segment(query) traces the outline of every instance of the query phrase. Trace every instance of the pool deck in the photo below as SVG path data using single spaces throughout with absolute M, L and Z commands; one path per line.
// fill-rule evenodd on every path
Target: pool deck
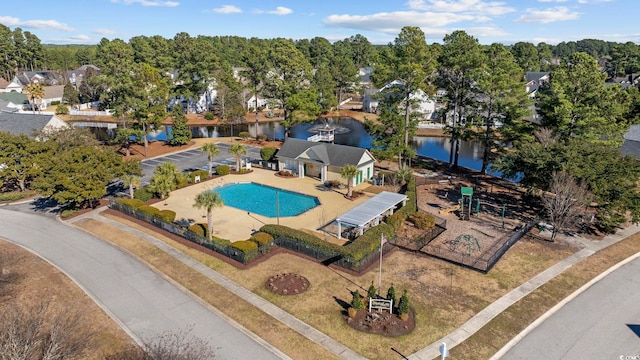
M 183 219 L 192 223 L 206 223 L 206 214 L 205 210 L 193 207 L 194 200 L 197 194 L 225 184 L 240 182 L 254 182 L 318 197 L 321 205 L 314 208 L 300 215 L 292 217 L 279 217 L 279 224 L 298 229 L 306 229 L 316 231 L 325 224 L 329 223 L 343 213 L 371 198 L 374 194 L 367 193 L 354 201 L 345 198 L 346 188 L 338 191 L 326 189 L 319 180 L 312 178 L 283 178 L 275 176 L 274 171 L 254 168 L 252 173 L 239 175 L 231 174 L 181 189 L 172 192 L 168 198 L 153 205 L 160 209 L 170 209 L 177 212 L 176 221 Z M 227 206 L 213 209 L 213 224 L 215 236 L 233 241 L 245 240 L 249 238 L 251 234 L 265 224 L 278 224 L 278 219 L 263 216 Z M 355 188 L 359 190 L 370 185 L 363 183 Z

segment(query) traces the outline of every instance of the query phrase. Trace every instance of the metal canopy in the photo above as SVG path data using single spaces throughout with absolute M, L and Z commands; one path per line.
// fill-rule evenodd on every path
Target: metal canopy
M 356 227 L 363 227 L 383 214 L 393 208 L 398 204 L 407 200 L 408 199 L 407 195 L 384 191 L 372 198 L 348 211 L 339 216 L 336 220 L 339 224 L 347 224 Z

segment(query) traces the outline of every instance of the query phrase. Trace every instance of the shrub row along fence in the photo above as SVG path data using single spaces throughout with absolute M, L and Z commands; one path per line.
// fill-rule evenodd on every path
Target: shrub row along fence
M 121 212 L 142 221 L 146 222 L 171 233 L 179 236 L 189 241 L 209 249 L 243 264 L 247 264 L 256 258 L 269 252 L 272 247 L 272 243 L 258 245 L 258 248 L 245 251 L 241 250 L 232 246 L 230 241 L 216 238 L 211 241 L 207 238 L 197 234 L 180 225 L 164 221 L 156 216 L 150 215 L 126 205 L 113 200 L 110 200 L 110 208 Z

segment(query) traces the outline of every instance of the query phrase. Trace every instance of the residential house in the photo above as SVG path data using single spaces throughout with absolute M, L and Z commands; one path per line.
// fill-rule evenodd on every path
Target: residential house
M 290 171 L 302 178 L 308 176 L 317 178 L 324 183 L 331 180 L 345 181 L 340 174 L 342 167 L 348 164 L 356 165 L 358 172 L 353 181 L 354 186 L 366 181 L 373 177 L 375 159 L 371 153 L 366 149 L 357 147 L 327 143 L 321 143 L 293 138 L 287 138 L 276 155 L 279 164 L 279 169 Z
M 46 70 L 39 71 L 25 71 L 16 75 L 17 79 L 24 85 L 29 84 L 40 84 L 44 86 L 60 85 L 64 83 L 63 75 L 61 76 L 52 71 Z
M 0 78 L 0 93 L 5 93 L 14 92 L 21 93 L 24 86 L 17 77 L 15 77 L 10 81 L 9 81 L 3 78 Z
M 37 134 L 44 130 L 51 130 L 69 127 L 67 123 L 55 115 L 23 113 L 18 113 L 0 112 L 0 131 L 8 132 L 14 135 L 24 134 L 37 139 Z
M 88 64 L 83 65 L 76 69 L 67 71 L 67 78 L 70 83 L 77 89 L 81 85 L 85 78 L 85 75 L 88 69 L 91 69 L 98 73 L 100 72 L 100 69 L 94 65 Z
M 424 121 L 431 121 L 436 110 L 436 101 L 419 88 L 418 90 L 412 93 L 409 98 L 413 103 L 411 112 L 412 111 L 419 114 L 419 120 Z M 368 89 L 365 89 L 365 94 L 363 98 L 363 110 L 366 112 L 375 113 L 378 109 L 380 98 L 384 96 L 384 92 L 392 87 L 396 86 L 401 87 L 404 83 L 400 80 L 394 80 L 386 85 L 381 89 L 377 90 L 372 88 Z
M 527 72 L 525 75 L 525 82 L 526 80 L 525 90 L 529 97 L 533 99 L 536 95 L 539 88 L 544 84 L 549 81 L 550 72 Z M 529 121 L 536 124 L 541 125 L 542 121 L 539 116 L 536 109 L 535 104 L 531 104 L 529 108 L 530 112 L 530 116 L 525 116 L 525 120 Z
M 61 103 L 63 98 L 64 90 L 64 85 L 56 85 L 52 86 L 43 86 L 44 94 L 43 99 L 40 99 L 40 109 L 44 109 L 52 105 L 54 102 Z

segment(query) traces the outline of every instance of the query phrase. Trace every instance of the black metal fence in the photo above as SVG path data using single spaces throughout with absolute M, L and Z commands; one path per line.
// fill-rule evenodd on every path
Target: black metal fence
M 519 229 L 506 240 L 502 243 L 494 250 L 490 252 L 492 254 L 487 258 L 471 254 L 467 254 L 459 251 L 454 251 L 448 247 L 439 245 L 428 245 L 423 248 L 422 252 L 435 257 L 462 265 L 485 273 L 491 270 L 491 269 L 511 247 L 538 223 L 540 219 L 536 218 Z
M 435 219 L 436 223 L 434 227 L 425 231 L 417 237 L 413 238 L 409 238 L 397 236 L 389 240 L 393 244 L 403 249 L 413 251 L 418 251 L 428 244 L 437 237 L 441 234 L 446 231 L 447 222 L 446 220 L 433 215 Z
M 243 264 L 248 264 L 253 260 L 269 252 L 272 247 L 272 244 L 259 245 L 257 249 L 252 250 L 245 252 L 239 250 L 230 245 L 214 241 L 210 241 L 206 238 L 199 235 L 178 224 L 165 222 L 161 219 L 134 209 L 130 207 L 111 200 L 110 203 L 110 208 L 121 212 L 142 221 L 146 222 L 171 233 L 179 236 L 191 242 L 199 245 L 239 262 Z

